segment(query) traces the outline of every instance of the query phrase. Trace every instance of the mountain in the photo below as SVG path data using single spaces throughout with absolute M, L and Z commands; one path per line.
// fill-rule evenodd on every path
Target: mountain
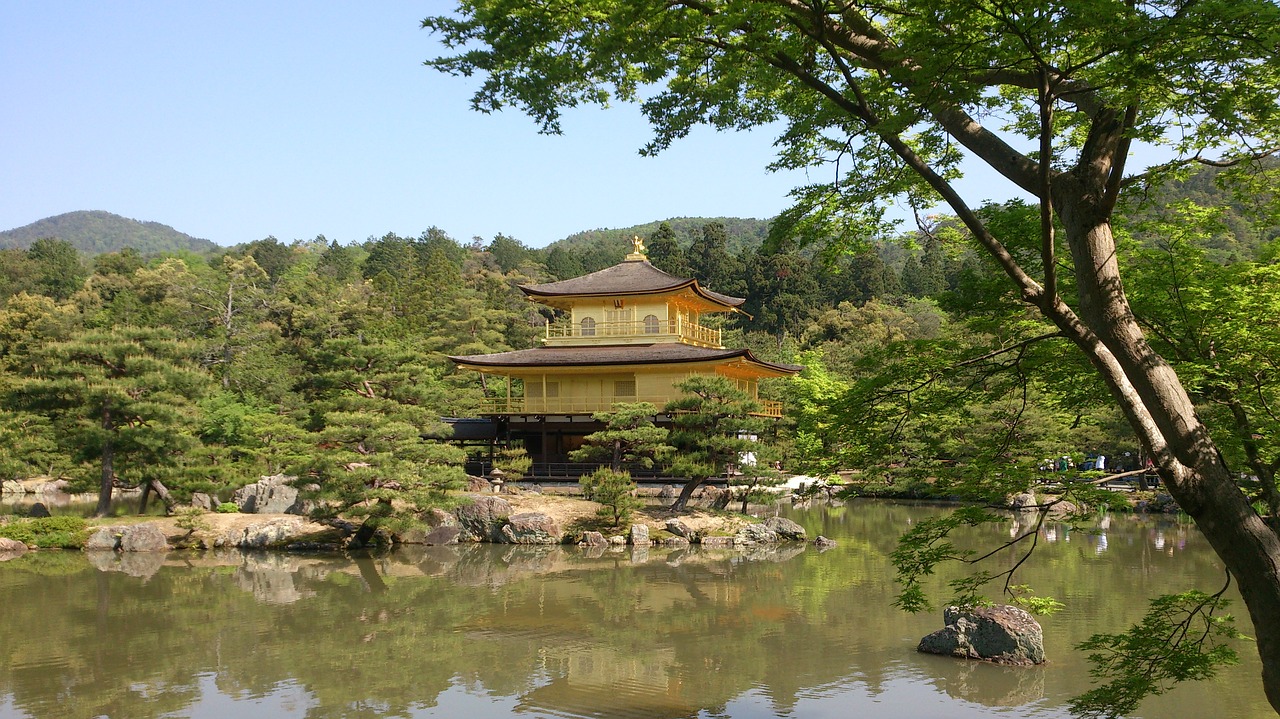
M 46 218 L 16 229 L 0 232 L 0 249 L 9 248 L 27 249 L 38 238 L 55 238 L 67 241 L 84 254 L 91 255 L 113 252 L 130 246 L 143 255 L 187 250 L 202 254 L 218 248 L 211 240 L 196 238 L 156 222 L 142 222 L 103 211 L 77 211 Z
M 670 225 L 681 245 L 687 246 L 697 237 L 701 237 L 703 226 L 716 221 L 724 225 L 729 239 L 727 249 L 734 254 L 745 248 L 759 248 L 767 236 L 771 220 L 717 217 L 713 218 L 683 217 L 657 221 L 626 228 L 589 230 L 576 233 L 548 245 L 546 249 L 557 247 L 567 250 L 581 250 L 600 247 L 622 247 L 629 251 L 632 236 L 647 238 L 653 234 L 664 221 Z

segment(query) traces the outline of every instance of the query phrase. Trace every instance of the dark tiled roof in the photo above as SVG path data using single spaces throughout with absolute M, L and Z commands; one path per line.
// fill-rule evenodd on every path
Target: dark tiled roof
M 491 354 L 468 356 L 450 356 L 451 360 L 461 364 L 494 367 L 557 367 L 681 363 L 742 358 L 751 363 L 782 373 L 793 374 L 802 370 L 802 366 L 766 362 L 755 358 L 748 349 L 716 349 L 677 343 L 659 343 L 647 345 L 544 347 Z
M 603 295 L 651 294 L 691 287 L 694 292 L 716 303 L 735 309 L 744 302 L 744 298 L 731 297 L 700 287 L 696 280 L 676 277 L 653 266 L 647 261 L 631 260 L 580 277 L 544 284 L 520 286 L 526 294 L 543 297 Z

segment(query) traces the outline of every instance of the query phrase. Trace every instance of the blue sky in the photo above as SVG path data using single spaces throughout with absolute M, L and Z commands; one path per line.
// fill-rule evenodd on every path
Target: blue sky
M 696 132 L 656 159 L 637 154 L 650 133 L 635 107 L 580 110 L 567 115 L 563 137 L 537 135 L 535 123 L 516 111 L 486 116 L 468 109 L 473 81 L 442 75 L 421 65 L 440 50 L 432 34 L 419 28 L 422 17 L 450 9 L 442 0 L 330 3 L 221 1 L 216 3 L 36 1 L 0 2 L 0 178 L 0 231 L 73 210 L 102 210 L 163 224 L 228 246 L 273 235 L 284 241 L 324 236 L 347 243 L 390 232 L 411 236 L 435 225 L 461 241 L 503 233 L 537 247 L 581 230 L 625 226 L 678 216 L 772 217 L 787 205 L 787 191 L 807 180 L 803 173 L 771 174 L 763 170 L 772 157 L 771 134 Z

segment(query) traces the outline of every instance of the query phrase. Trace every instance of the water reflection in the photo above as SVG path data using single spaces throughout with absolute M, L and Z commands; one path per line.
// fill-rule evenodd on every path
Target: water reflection
M 659 717 L 990 716 L 1065 716 L 1065 699 L 1088 685 L 1083 660 L 1068 648 L 1095 631 L 1117 631 L 1136 616 L 1150 594 L 1221 583 L 1218 561 L 1191 528 L 1153 519 L 1116 516 L 1077 542 L 1064 524 L 1046 523 L 1025 580 L 1067 604 L 1067 610 L 1044 622 L 1051 664 L 1031 669 L 996 667 L 916 654 L 915 642 L 940 624 L 937 616 L 905 616 L 888 606 L 894 588 L 887 558 L 898 532 L 939 509 L 913 505 L 865 502 L 793 513 L 812 535 L 834 537 L 840 545 L 824 553 L 803 545 L 731 550 L 481 546 L 417 547 L 384 556 L 218 552 L 127 557 L 41 552 L 0 565 L 0 600 L 9 615 L 0 628 L 0 719 L 59 717 L 506 717 Z M 1257 665 L 1246 646 L 1245 663 L 1208 687 L 1181 689 L 1142 708 L 1148 717 L 1269 716 L 1256 680 Z M 1008 526 L 985 528 L 987 541 L 1005 538 Z

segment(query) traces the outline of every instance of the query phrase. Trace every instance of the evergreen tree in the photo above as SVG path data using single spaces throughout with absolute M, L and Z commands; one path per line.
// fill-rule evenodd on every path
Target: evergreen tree
M 96 461 L 100 469 L 96 517 L 108 513 L 113 486 L 119 477 L 132 475 L 134 485 L 150 484 L 156 477 L 149 472 L 175 465 L 181 453 L 196 443 L 190 432 L 193 402 L 205 390 L 208 378 L 191 363 L 191 347 L 175 340 L 172 333 L 161 329 L 124 327 L 106 331 L 82 331 L 67 340 L 47 343 L 27 356 L 6 395 L 10 406 L 49 418 L 64 444 L 77 460 Z
M 651 264 L 655 267 L 678 277 L 687 278 L 693 276 L 694 272 L 690 266 L 685 253 L 678 241 L 675 233 L 669 223 L 663 222 L 646 241 L 647 255 Z
M 740 454 L 752 449 L 753 443 L 747 436 L 759 433 L 763 421 L 751 415 L 760 409 L 759 403 L 752 399 L 729 379 L 721 376 L 695 375 L 675 386 L 685 395 L 668 403 L 663 412 L 671 415 L 674 427 L 670 434 L 670 442 L 678 449 L 672 464 L 672 473 L 687 479 L 671 509 L 683 512 L 695 489 L 710 478 L 719 475 L 738 463 Z
M 294 252 L 292 248 L 282 243 L 272 235 L 266 238 L 249 243 L 245 248 L 245 254 L 253 258 L 255 262 L 272 281 L 278 280 L 290 267 L 294 261 Z
M 82 286 L 87 274 L 74 246 L 63 240 L 51 238 L 36 239 L 26 253 L 27 258 L 34 262 L 37 276 L 36 285 L 43 294 L 58 300 L 67 299 Z
M 379 528 L 398 529 L 415 523 L 428 508 L 445 503 L 447 490 L 460 487 L 465 477 L 460 466 L 465 458 L 461 449 L 425 438 L 427 434 L 443 434 L 443 427 L 434 408 L 441 405 L 443 389 L 417 353 L 391 342 L 362 341 L 356 337 L 327 340 L 312 353 L 314 407 L 318 446 L 310 470 L 319 486 L 317 496 L 326 502 L 318 512 L 327 517 L 343 513 L 363 519 L 353 541 L 368 545 Z
M 546 255 L 545 264 L 547 271 L 557 280 L 569 279 L 583 275 L 585 271 L 582 261 L 572 252 L 557 245 L 549 249 Z
M 655 463 L 665 460 L 675 448 L 665 444 L 670 431 L 652 424 L 658 409 L 653 404 L 646 402 L 616 404 L 612 411 L 592 414 L 593 419 L 604 424 L 604 429 L 591 433 L 584 438 L 584 446 L 570 453 L 570 458 L 576 462 L 606 461 L 613 472 L 620 472 L 627 466 L 653 467 Z

